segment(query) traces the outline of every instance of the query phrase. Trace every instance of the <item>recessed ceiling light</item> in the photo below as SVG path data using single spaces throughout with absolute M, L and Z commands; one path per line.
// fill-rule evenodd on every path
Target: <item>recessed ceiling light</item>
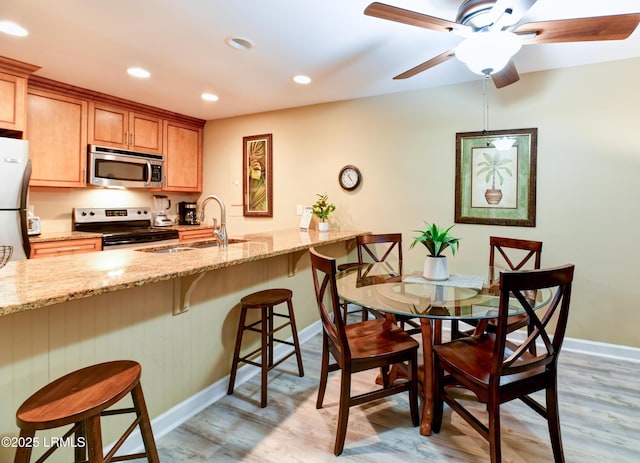
M 293 77 L 294 82 L 305 85 L 311 83 L 311 78 L 305 75 L 297 75 Z
M 151 74 L 150 73 L 150 72 L 142 68 L 137 67 L 127 68 L 127 73 L 132 76 L 140 78 L 149 78 Z
M 253 48 L 254 44 L 249 40 L 245 38 L 237 37 L 226 37 L 225 42 L 228 46 L 232 48 L 241 50 L 245 50 Z
M 15 36 L 23 37 L 28 35 L 28 31 L 21 26 L 16 23 L 9 21 L 0 21 L 0 32 Z
M 202 93 L 201 96 L 202 99 L 206 101 L 212 101 L 210 102 L 218 101 L 219 99 L 219 97 L 217 95 L 209 93 Z

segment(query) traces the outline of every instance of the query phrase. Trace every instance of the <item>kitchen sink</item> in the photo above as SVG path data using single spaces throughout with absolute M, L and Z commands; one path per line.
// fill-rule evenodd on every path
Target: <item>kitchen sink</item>
M 214 241 L 197 242 L 193 243 L 189 243 L 188 246 L 192 248 L 202 248 L 217 247 L 221 244 L 216 240 L 212 240 Z M 233 239 L 228 239 L 227 243 L 229 244 L 242 243 L 247 241 L 248 240 L 239 239 L 235 239 L 231 238 Z
M 175 253 L 195 250 L 195 248 L 189 247 L 179 246 L 181 247 L 176 247 L 154 248 L 146 248 L 138 249 L 138 251 L 148 252 L 155 253 Z
M 167 246 L 151 247 L 137 249 L 137 251 L 152 253 L 165 254 L 181 252 L 220 246 L 218 240 L 208 240 L 204 241 L 190 243 L 186 243 L 178 245 Z M 249 241 L 247 240 L 231 238 L 232 239 L 228 239 L 228 244 L 243 243 Z

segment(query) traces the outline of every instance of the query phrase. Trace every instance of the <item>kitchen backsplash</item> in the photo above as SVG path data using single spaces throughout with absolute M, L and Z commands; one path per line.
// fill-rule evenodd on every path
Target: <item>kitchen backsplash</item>
M 72 228 L 72 210 L 76 207 L 130 207 L 147 206 L 153 208 L 153 194 L 166 194 L 172 202 L 168 217 L 173 220 L 177 217 L 177 205 L 179 201 L 196 201 L 200 198 L 200 194 L 168 194 L 164 192 L 156 192 L 137 190 L 121 190 L 98 188 L 77 189 L 39 188 L 31 188 L 29 192 L 28 204 L 34 205 L 34 215 L 40 217 L 42 234 L 51 233 L 70 232 Z

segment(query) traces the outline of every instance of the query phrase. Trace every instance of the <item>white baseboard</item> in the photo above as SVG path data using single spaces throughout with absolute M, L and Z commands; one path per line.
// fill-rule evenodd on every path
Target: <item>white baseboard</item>
M 163 413 L 151 421 L 155 438 L 159 439 L 227 394 L 228 375 Z M 563 345 L 563 350 L 577 352 L 600 357 L 621 359 L 640 363 L 640 348 L 590 341 L 573 338 L 565 338 Z M 143 444 L 139 430 L 135 430 L 123 445 L 119 454 L 135 453 L 143 450 Z M 250 365 L 244 365 L 237 370 L 236 385 L 240 385 L 260 373 L 259 369 Z M 299 332 L 299 342 L 303 344 L 321 331 L 321 323 L 318 321 Z M 274 356 L 276 360 L 289 352 L 290 347 L 285 345 L 277 345 L 274 351 Z M 448 327 L 443 327 L 443 331 L 449 331 Z

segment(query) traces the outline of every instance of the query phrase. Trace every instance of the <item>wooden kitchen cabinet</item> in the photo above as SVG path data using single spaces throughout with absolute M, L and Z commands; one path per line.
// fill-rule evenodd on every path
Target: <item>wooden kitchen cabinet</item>
M 3 73 L 0 73 L 0 129 L 16 131 L 24 131 L 26 126 L 26 111 L 25 107 L 26 97 L 27 79 L 25 78 Z
M 88 102 L 85 100 L 55 92 L 30 88 L 27 97 L 27 114 L 28 126 L 27 137 L 30 143 L 30 156 L 32 163 L 32 172 L 30 186 L 69 187 L 82 187 L 86 185 L 87 141 L 87 114 Z
M 213 232 L 213 228 L 200 228 L 192 230 L 179 230 L 179 242 L 188 242 L 208 240 L 214 238 Z
M 163 146 L 163 128 L 162 119 L 156 116 L 132 111 L 122 107 L 91 101 L 89 105 L 89 114 L 88 127 L 90 144 L 120 148 L 151 153 L 161 153 Z
M 27 112 L 26 104 L 27 98 L 27 80 L 30 74 L 40 68 L 39 67 L 4 57 L 0 57 L 0 134 L 5 135 L 7 130 L 12 135 L 20 135 L 20 132 L 25 133 L 27 122 L 26 118 Z
M 202 139 L 203 133 L 202 126 L 195 126 L 180 122 L 165 119 L 164 124 L 165 185 L 163 189 L 167 191 L 202 192 Z
M 39 258 L 81 253 L 101 251 L 102 249 L 102 238 L 85 238 L 87 239 L 64 240 L 54 241 L 32 242 L 31 247 L 30 258 Z

